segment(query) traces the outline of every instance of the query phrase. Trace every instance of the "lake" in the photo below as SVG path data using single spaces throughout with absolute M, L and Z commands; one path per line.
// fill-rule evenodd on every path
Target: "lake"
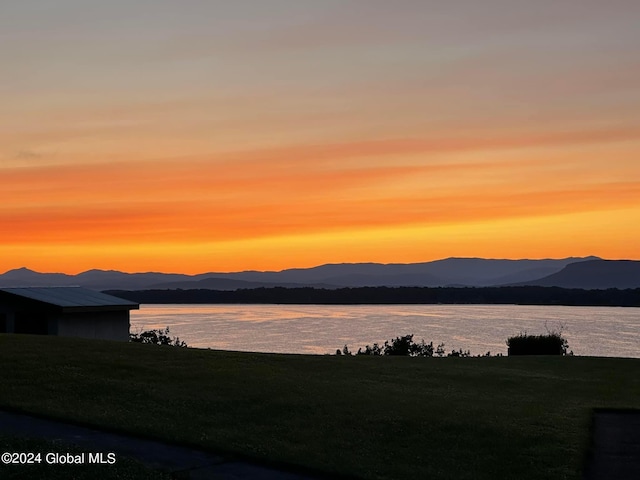
M 131 332 L 138 332 L 144 330 L 169 327 L 171 336 L 177 336 L 191 347 L 260 352 L 315 354 L 333 353 L 347 344 L 354 353 L 359 348 L 407 334 L 414 334 L 414 342 L 422 339 L 435 345 L 444 342 L 448 353 L 452 349 L 470 350 L 473 355 L 507 353 L 506 339 L 521 332 L 532 334 L 544 334 L 548 330 L 561 330 L 575 355 L 629 357 L 640 358 L 640 308 L 494 305 L 240 305 L 141 305 L 140 310 L 131 312 Z

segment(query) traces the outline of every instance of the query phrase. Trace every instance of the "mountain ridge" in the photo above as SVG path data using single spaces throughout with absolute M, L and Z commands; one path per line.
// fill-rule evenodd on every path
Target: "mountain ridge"
M 600 289 L 614 288 L 623 289 L 640 287 L 640 261 L 630 260 L 609 260 L 599 259 L 573 263 L 567 265 L 560 271 L 536 280 L 516 283 L 513 286 L 549 286 L 567 288 Z
M 148 272 L 129 273 L 113 270 L 92 269 L 73 275 L 61 273 L 41 273 L 23 267 L 0 274 L 0 287 L 19 286 L 66 286 L 77 285 L 97 290 L 191 289 L 210 289 L 233 290 L 240 288 L 283 287 L 343 288 L 348 287 L 387 286 L 395 287 L 408 286 L 439 287 L 451 286 L 474 287 L 505 285 L 533 285 L 546 278 L 558 274 L 569 265 L 586 262 L 605 261 L 596 256 L 583 257 L 569 257 L 562 259 L 493 259 L 453 257 L 429 262 L 407 263 L 331 263 L 308 268 L 293 268 L 276 271 L 209 272 L 192 275 L 176 273 Z M 610 262 L 620 262 L 616 260 L 606 260 Z M 553 283 L 553 279 L 544 281 Z

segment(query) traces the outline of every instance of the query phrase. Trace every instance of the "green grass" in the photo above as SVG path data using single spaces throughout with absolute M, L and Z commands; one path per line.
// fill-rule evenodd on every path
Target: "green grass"
M 420 478 L 457 479 L 578 479 L 589 439 L 590 414 L 594 407 L 640 408 L 640 359 L 569 357 L 429 358 L 316 356 L 238 353 L 47 337 L 0 335 L 0 408 L 6 408 L 218 450 L 236 452 L 252 457 L 373 479 Z

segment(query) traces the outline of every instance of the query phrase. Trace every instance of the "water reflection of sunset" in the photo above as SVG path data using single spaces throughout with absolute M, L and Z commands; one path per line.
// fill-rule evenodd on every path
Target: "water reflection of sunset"
M 261 352 L 314 354 L 331 354 L 346 344 L 353 350 L 402 335 L 414 334 L 417 342 L 423 339 L 436 345 L 444 341 L 446 348 L 470 350 L 474 355 L 483 354 L 490 350 L 493 354 L 506 353 L 506 338 L 524 331 L 533 334 L 545 333 L 547 329 L 563 328 L 563 333 L 576 355 L 638 357 L 637 338 L 640 333 L 636 309 L 608 307 L 576 307 L 505 305 L 215 305 L 142 305 L 140 309 L 131 312 L 132 331 L 170 327 L 172 335 L 178 336 L 192 347 Z

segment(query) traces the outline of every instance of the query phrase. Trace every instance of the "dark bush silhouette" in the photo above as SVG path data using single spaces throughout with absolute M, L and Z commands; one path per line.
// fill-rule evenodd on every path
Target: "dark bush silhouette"
M 465 351 L 461 349 L 457 350 L 453 350 L 446 356 L 450 357 L 471 357 L 471 354 L 469 350 Z M 489 356 L 491 355 L 487 355 L 485 356 Z
M 435 349 L 433 343 L 434 342 L 426 343 L 423 338 L 419 344 L 413 341 L 414 334 L 399 337 L 385 342 L 382 348 L 378 343 L 374 343 L 372 347 L 368 345 L 363 349 L 359 348 L 356 355 L 387 356 L 434 357 L 432 356 L 443 357 L 471 357 L 470 351 L 457 350 L 453 350 L 448 355 L 444 349 L 444 343 L 439 344 Z M 351 355 L 346 344 L 342 351 L 336 349 L 336 355 Z
M 182 341 L 177 337 L 170 338 L 169 335 L 170 331 L 168 327 L 164 329 L 155 329 L 146 331 L 139 333 L 130 333 L 130 341 L 136 343 L 163 345 L 167 345 L 181 347 L 187 347 L 186 342 Z
M 342 350 L 338 349 L 336 351 L 336 355 L 342 355 L 349 356 L 353 354 L 349 351 L 349 350 L 347 345 L 345 344 Z
M 423 339 L 419 344 L 413 341 L 414 334 L 399 337 L 385 342 L 383 348 L 376 342 L 372 346 L 366 345 L 365 349 L 359 348 L 356 355 L 382 356 L 441 357 L 472 357 L 470 350 L 465 351 L 461 349 L 457 350 L 453 349 L 449 354 L 445 350 L 445 343 L 440 343 L 434 348 L 433 342 L 427 343 Z M 336 355 L 352 355 L 346 344 L 342 350 L 337 348 Z M 491 357 L 491 352 L 486 352 L 486 354 L 477 356 Z M 495 356 L 503 356 L 500 353 Z
M 385 341 L 383 348 L 378 343 L 374 343 L 372 347 L 367 345 L 364 350 L 360 347 L 355 355 L 388 356 L 413 356 L 432 357 L 434 353 L 433 343 L 426 344 L 423 339 L 420 343 L 413 342 L 413 335 L 405 335 L 407 336 L 397 337 L 390 341 Z
M 413 335 L 405 335 L 407 336 L 397 337 L 389 343 L 388 341 L 385 341 L 384 348 L 384 355 L 393 356 L 409 356 L 411 353 L 413 344 Z
M 506 342 L 509 356 L 524 355 L 572 355 L 572 351 L 568 353 L 568 341 L 563 337 L 561 332 L 552 331 L 544 335 L 528 335 L 524 333 L 508 338 Z
M 425 342 L 423 338 L 420 343 L 412 343 L 409 347 L 409 356 L 429 357 L 433 357 L 434 353 L 433 341 L 427 344 Z
M 383 355 L 383 351 L 381 347 L 380 347 L 378 343 L 374 343 L 372 348 L 368 345 L 366 346 L 364 352 L 360 347 L 358 350 L 357 355 L 366 355 L 379 356 Z

